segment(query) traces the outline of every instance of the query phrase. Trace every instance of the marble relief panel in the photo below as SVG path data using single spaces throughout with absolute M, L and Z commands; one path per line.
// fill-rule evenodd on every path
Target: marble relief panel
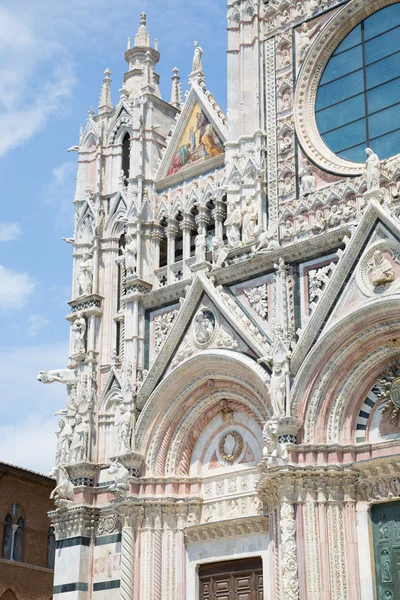
M 148 335 L 146 336 L 147 340 L 149 362 L 150 366 L 153 364 L 159 353 L 172 327 L 180 307 L 179 302 L 150 312 L 148 320 Z
M 273 291 L 274 277 L 273 272 L 253 279 L 230 286 L 230 291 L 235 299 L 240 305 L 249 317 L 257 324 L 259 328 L 269 336 L 272 336 Z

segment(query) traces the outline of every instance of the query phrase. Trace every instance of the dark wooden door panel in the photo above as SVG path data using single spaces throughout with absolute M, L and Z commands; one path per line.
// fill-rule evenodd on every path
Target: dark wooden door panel
M 231 561 L 223 563 L 216 563 L 202 566 L 199 573 L 200 583 L 200 600 L 263 600 L 263 588 L 262 565 L 261 558 L 253 558 L 236 561 Z

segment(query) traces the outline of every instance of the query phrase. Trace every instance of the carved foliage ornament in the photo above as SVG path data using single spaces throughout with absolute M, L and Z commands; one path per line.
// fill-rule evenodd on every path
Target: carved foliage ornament
M 226 433 L 222 436 L 219 442 L 219 452 L 221 457 L 227 462 L 232 464 L 239 458 L 243 450 L 244 441 L 241 435 L 238 431 L 233 430 Z
M 244 292 L 250 303 L 254 309 L 262 318 L 266 318 L 268 309 L 267 290 L 267 285 L 263 283 L 263 285 L 246 290 Z
M 385 414 L 390 423 L 398 427 L 400 423 L 400 359 L 396 359 L 392 364 L 385 368 L 385 369 L 381 375 L 380 382 L 382 391 L 378 396 L 379 400 L 384 402 L 382 414 Z

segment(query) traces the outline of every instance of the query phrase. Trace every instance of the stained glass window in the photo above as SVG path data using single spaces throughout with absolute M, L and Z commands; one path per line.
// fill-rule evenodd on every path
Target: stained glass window
M 400 3 L 396 3 L 373 14 L 351 31 L 335 50 L 323 73 L 317 95 L 316 106 L 316 117 L 319 130 L 327 146 L 334 152 L 345 159 L 356 162 L 365 162 L 365 148 L 370 146 L 383 160 L 400 152 Z

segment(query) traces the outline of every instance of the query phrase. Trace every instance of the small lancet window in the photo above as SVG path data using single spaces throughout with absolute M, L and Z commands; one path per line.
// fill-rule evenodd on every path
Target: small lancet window
M 123 139 L 122 146 L 122 170 L 124 174 L 124 175 L 127 179 L 129 178 L 130 168 L 130 137 L 129 133 L 126 133 Z
M 12 516 L 9 513 L 5 518 L 3 530 L 2 556 L 2 558 L 7 560 L 11 560 L 12 556 L 13 536 Z

